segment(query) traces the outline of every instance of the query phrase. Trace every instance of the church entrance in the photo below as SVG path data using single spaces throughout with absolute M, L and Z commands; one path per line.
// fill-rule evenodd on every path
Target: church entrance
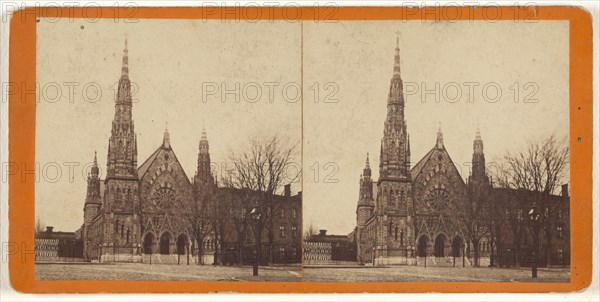
M 461 252 L 462 238 L 458 237 L 460 236 L 455 236 L 453 240 L 452 247 L 452 251 L 453 257 L 460 257 Z
M 145 254 L 152 254 L 152 247 L 154 239 L 154 237 L 152 233 L 147 233 L 144 237 L 143 243 L 144 253 Z
M 186 253 L 187 237 L 183 234 L 180 234 L 177 240 L 177 252 L 180 256 L 181 255 L 187 254 Z
M 418 245 L 418 256 L 421 257 L 426 257 L 427 255 L 427 250 L 428 238 L 424 235 L 423 235 L 419 238 Z
M 440 234 L 436 237 L 435 244 L 435 257 L 444 257 L 445 238 L 444 237 L 442 234 Z
M 171 239 L 169 233 L 165 232 L 166 233 L 163 233 L 160 239 L 160 253 L 163 254 L 169 254 L 170 241 Z

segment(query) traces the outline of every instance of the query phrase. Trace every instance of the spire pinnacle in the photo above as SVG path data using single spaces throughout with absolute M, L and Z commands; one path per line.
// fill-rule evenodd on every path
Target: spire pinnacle
M 394 75 L 400 75 L 400 55 L 399 40 L 399 36 L 397 36 L 396 39 L 395 57 L 394 66 Z
M 366 169 L 370 169 L 369 154 L 370 153 L 367 153 L 366 162 Z
M 207 136 L 204 126 L 202 128 L 201 136 L 201 140 L 203 141 L 207 141 Z
M 122 77 L 128 77 L 128 53 L 127 40 L 127 36 L 125 39 L 125 45 L 123 53 L 122 73 Z
M 97 151 L 95 151 L 94 160 L 93 165 L 95 166 L 99 165 L 97 163 Z
M 170 147 L 170 138 L 168 130 L 168 123 L 167 121 L 166 126 L 163 139 L 163 147 L 169 149 Z
M 475 140 L 482 140 L 479 128 L 479 126 L 477 126 L 476 131 L 476 135 Z
M 439 126 L 437 136 L 436 146 L 438 149 L 442 149 L 444 148 L 443 141 L 443 135 L 441 129 L 441 122 L 439 122 Z

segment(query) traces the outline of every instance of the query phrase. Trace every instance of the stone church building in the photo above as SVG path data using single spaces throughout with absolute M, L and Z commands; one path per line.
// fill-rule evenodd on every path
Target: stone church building
M 121 261 L 136 261 L 135 256 L 141 254 L 171 254 L 183 251 L 190 243 L 192 238 L 182 220 L 178 218 L 174 210 L 192 201 L 192 186 L 207 183 L 214 185 L 215 182 L 210 172 L 210 158 L 207 138 L 204 129 L 199 144 L 197 171 L 192 183 L 185 173 L 170 144 L 169 133 L 165 130 L 162 141 L 154 152 L 138 168 L 137 141 L 132 113 L 133 106 L 130 91 L 127 42 L 125 44 L 122 67 L 115 104 L 115 113 L 108 145 L 107 167 L 105 179 L 99 179 L 99 169 L 96 156 L 88 180 L 87 194 L 84 207 L 84 223 L 82 227 L 82 239 L 84 247 L 84 258 L 88 260 L 96 259 L 101 260 L 101 256 L 112 255 L 108 260 Z
M 351 235 L 357 246 L 357 261 L 364 264 L 381 265 L 424 265 L 418 262 L 430 257 L 432 261 L 450 261 L 449 257 L 461 257 L 465 254 L 470 255 L 473 248 L 465 229 L 450 213 L 458 211 L 468 202 L 469 194 L 495 191 L 486 171 L 483 142 L 478 128 L 473 142 L 472 167 L 470 176 L 464 181 L 445 148 L 441 126 L 438 131 L 436 140 L 432 140 L 432 148 L 411 168 L 410 138 L 405 119 L 405 102 L 400 64 L 400 49 L 396 45 L 393 72 L 387 100 L 387 116 L 385 121 L 379 159 L 379 176 L 377 180 L 373 180 L 368 153 L 365 167 L 360 178 L 359 198 L 356 211 L 356 228 Z M 491 249 L 490 236 L 484 236 L 479 243 L 481 255 L 489 256 Z M 506 230 L 507 235 L 500 250 L 511 250 L 515 244 Z M 557 246 L 558 254 L 563 255 L 568 248 L 568 242 L 563 239 Z M 557 198 L 557 205 L 568 211 L 569 197 Z
M 105 179 L 100 179 L 98 162 L 96 156 L 88 178 L 87 191 L 84 207 L 84 222 L 80 231 L 83 244 L 83 258 L 89 261 L 117 261 L 130 262 L 149 261 L 142 255 L 154 255 L 158 257 L 153 261 L 172 262 L 173 255 L 189 255 L 191 249 L 201 243 L 203 252 L 211 255 L 203 261 L 210 264 L 215 251 L 215 241 L 208 235 L 204 242 L 195 242 L 193 234 L 189 227 L 190 222 L 181 215 L 186 211 L 192 211 L 195 192 L 217 189 L 217 184 L 211 172 L 209 146 L 206 133 L 203 128 L 199 144 L 196 172 L 193 178 L 188 178 L 170 143 L 169 133 L 166 129 L 161 141 L 157 140 L 157 149 L 138 166 L 137 138 L 132 117 L 133 104 L 130 92 L 127 41 L 125 41 L 122 67 L 115 104 L 115 111 L 108 145 L 107 166 Z M 289 186 L 286 186 L 286 196 L 276 196 L 292 215 L 275 227 L 279 228 L 283 242 L 276 242 L 281 246 L 290 245 L 290 240 L 296 240 L 293 232 L 300 234 L 301 216 L 301 207 L 300 196 L 289 196 Z

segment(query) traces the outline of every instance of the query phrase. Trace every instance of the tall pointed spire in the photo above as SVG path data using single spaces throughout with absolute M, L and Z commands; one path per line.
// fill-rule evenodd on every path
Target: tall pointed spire
M 127 78 L 128 76 L 128 55 L 127 38 L 125 38 L 125 46 L 123 51 L 122 68 L 121 76 Z
M 115 111 L 109 143 L 109 148 L 107 156 L 107 164 L 106 181 L 114 178 L 119 179 L 128 178 L 133 179 L 137 179 L 137 143 L 132 114 L 133 103 L 131 96 L 131 84 L 128 75 L 128 55 L 127 40 L 125 40 L 125 47 L 123 53 L 123 62 L 115 103 Z
M 384 125 L 384 135 L 381 142 L 381 149 L 379 165 L 380 180 L 383 178 L 391 178 L 408 180 L 410 177 L 409 161 L 410 163 L 410 152 L 408 148 L 408 133 L 404 116 L 405 101 L 403 91 L 403 85 L 400 73 L 400 58 L 399 37 L 396 37 L 396 43 L 394 63 L 394 71 L 390 83 L 387 105 L 387 116 Z
M 437 135 L 436 146 L 438 149 L 442 149 L 444 148 L 443 139 L 443 135 L 441 129 L 441 123 L 440 121 Z

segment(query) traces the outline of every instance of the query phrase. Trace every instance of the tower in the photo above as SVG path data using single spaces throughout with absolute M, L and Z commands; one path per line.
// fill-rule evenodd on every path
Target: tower
M 213 193 L 216 188 L 216 183 L 212 174 L 208 140 L 205 130 L 203 126 L 202 131 L 201 138 L 199 142 L 199 150 L 197 164 L 197 168 L 196 173 L 193 180 L 193 189 L 195 198 L 197 202 L 200 200 L 209 196 Z
M 400 248 L 411 248 L 413 240 L 412 211 L 412 179 L 410 171 L 410 145 L 404 112 L 405 106 L 405 99 L 403 93 L 403 83 L 401 77 L 399 41 L 397 37 L 395 52 L 393 74 L 390 84 L 387 102 L 387 115 L 384 125 L 384 131 L 380 150 L 379 177 L 377 185 L 377 198 L 375 211 L 377 216 L 377 234 L 375 245 L 375 258 L 386 257 L 393 254 Z
M 487 178 L 485 164 L 485 158 L 483 148 L 483 141 L 478 127 L 477 129 L 475 138 L 473 144 L 472 168 L 472 176 L 473 178 L 487 182 Z
M 103 207 L 104 218 L 103 239 L 105 245 L 119 247 L 134 246 L 140 243 L 138 192 L 137 155 L 137 142 L 132 113 L 131 83 L 129 77 L 127 39 L 124 46 L 122 66 L 115 103 L 115 112 L 112 124 L 111 135 L 109 139 L 107 161 L 107 175 L 105 181 L 105 187 Z
M 101 206 L 100 187 L 99 169 L 97 161 L 97 157 L 95 152 L 93 164 L 91 172 L 88 176 L 87 183 L 87 192 L 84 207 L 84 223 L 82 231 L 82 236 L 84 255 L 85 259 L 90 259 L 93 239 L 90 237 L 94 234 L 88 234 L 94 218 L 98 215 Z
M 371 170 L 369 160 L 369 155 L 367 152 L 366 164 L 360 179 L 360 183 L 359 198 L 356 211 L 357 219 L 357 230 L 356 234 L 357 250 L 357 261 L 362 262 L 361 251 L 365 250 L 365 238 L 360 237 L 366 222 L 372 215 L 375 207 L 373 197 L 373 183 L 371 177 Z
M 201 138 L 199 142 L 199 150 L 197 164 L 197 169 L 196 174 L 194 179 L 196 183 L 214 183 L 214 178 L 211 172 L 209 147 L 209 143 L 207 137 L 204 127 L 202 129 Z

